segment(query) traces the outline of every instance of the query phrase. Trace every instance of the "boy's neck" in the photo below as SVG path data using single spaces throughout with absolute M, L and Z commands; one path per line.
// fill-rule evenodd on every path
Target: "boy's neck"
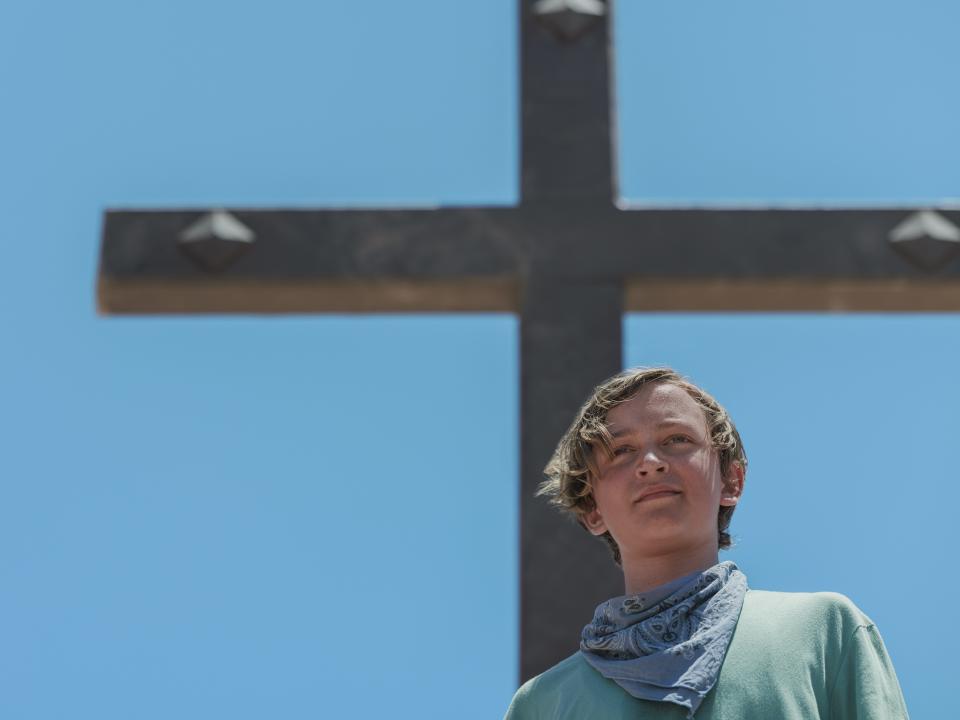
M 632 595 L 642 593 L 681 577 L 710 568 L 718 563 L 718 548 L 715 545 L 692 549 L 687 548 L 674 552 L 651 556 L 640 556 L 632 557 L 625 555 L 621 558 L 625 585 L 625 595 Z

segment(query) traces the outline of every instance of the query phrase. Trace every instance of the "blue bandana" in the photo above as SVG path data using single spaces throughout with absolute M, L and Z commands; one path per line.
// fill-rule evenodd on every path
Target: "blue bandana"
M 613 598 L 598 606 L 592 622 L 582 630 L 581 652 L 588 663 L 604 676 L 614 681 L 632 696 L 641 699 L 674 703 L 688 709 L 688 718 L 692 718 L 705 696 L 714 686 L 739 617 L 747 589 L 746 577 L 733 562 L 727 561 L 640 594 Z

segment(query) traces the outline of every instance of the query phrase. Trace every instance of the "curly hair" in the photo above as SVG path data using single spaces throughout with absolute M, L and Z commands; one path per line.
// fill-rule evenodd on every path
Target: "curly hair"
M 738 462 L 746 474 L 747 460 L 742 441 L 729 414 L 711 395 L 668 367 L 636 368 L 621 372 L 597 386 L 561 439 L 544 472 L 547 479 L 540 484 L 536 496 L 546 496 L 551 504 L 574 515 L 580 525 L 584 527 L 583 516 L 594 508 L 592 484 L 598 472 L 593 452 L 597 446 L 610 453 L 612 438 L 606 424 L 608 413 L 614 407 L 634 397 L 643 387 L 652 383 L 669 383 L 684 389 L 703 409 L 713 447 L 717 450 L 721 475 L 726 478 L 732 463 Z M 723 550 L 733 545 L 728 530 L 735 506 L 720 506 L 718 514 L 718 546 Z M 621 564 L 620 549 L 609 531 L 601 536 L 607 543 L 617 564 Z

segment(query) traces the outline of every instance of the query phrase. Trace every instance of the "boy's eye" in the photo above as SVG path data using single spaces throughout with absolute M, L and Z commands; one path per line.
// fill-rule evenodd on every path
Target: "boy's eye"
M 633 449 L 629 446 L 620 446 L 613 449 L 612 453 L 615 457 L 626 453 Z
M 690 442 L 689 438 L 685 436 L 681 435 L 676 435 L 670 437 L 667 441 L 672 443 L 677 441 L 682 442 Z

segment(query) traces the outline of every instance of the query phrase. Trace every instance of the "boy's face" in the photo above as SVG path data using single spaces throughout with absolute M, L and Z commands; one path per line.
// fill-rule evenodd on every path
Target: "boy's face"
M 735 505 L 742 491 L 743 471 L 738 463 L 732 463 L 726 480 L 721 477 L 718 454 L 712 445 L 704 411 L 686 391 L 675 385 L 662 382 L 644 386 L 637 395 L 608 412 L 607 423 L 613 438 L 611 459 L 599 446 L 593 449 L 599 473 L 592 490 L 595 508 L 583 517 L 586 526 L 595 536 L 609 531 L 617 543 L 624 559 L 704 547 L 704 543 L 717 545 L 717 518 L 720 505 Z

